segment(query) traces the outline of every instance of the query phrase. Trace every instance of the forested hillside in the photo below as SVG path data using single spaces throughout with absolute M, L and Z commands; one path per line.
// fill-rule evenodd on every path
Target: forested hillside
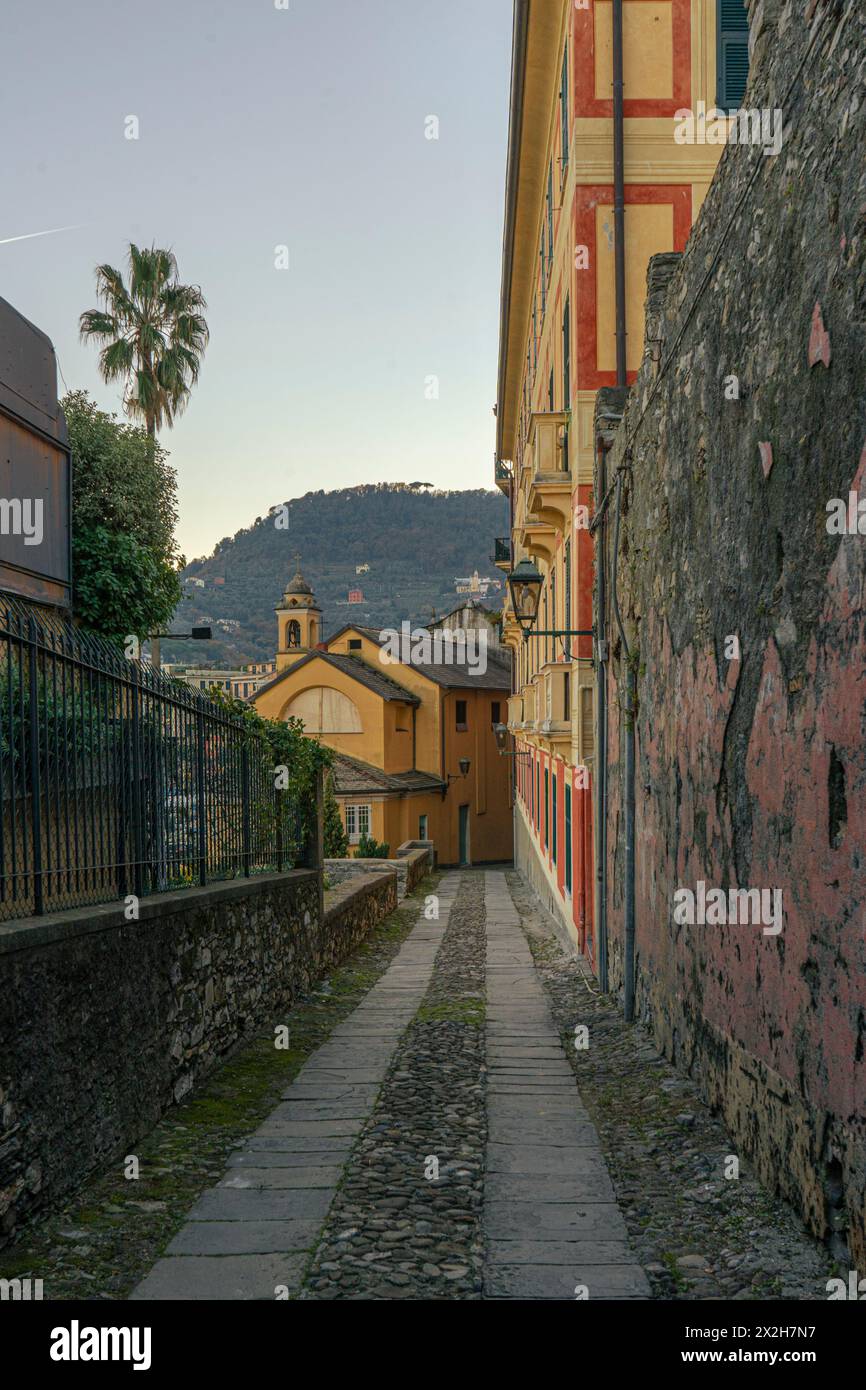
M 330 492 L 312 492 L 272 509 L 272 514 L 220 541 L 210 557 L 193 560 L 183 572 L 184 598 L 175 616 L 175 629 L 210 621 L 216 640 L 207 644 L 163 644 L 164 660 L 226 665 L 268 659 L 274 655 L 276 626 L 273 610 L 295 568 L 296 553 L 323 611 L 323 630 L 326 635 L 348 620 L 384 627 L 403 621 L 426 622 L 459 603 L 456 582 L 474 573 L 500 583 L 504 577 L 490 562 L 494 537 L 508 534 L 507 503 L 499 492 L 482 490 L 438 492 L 416 484 L 376 484 Z M 484 602 L 494 609 L 501 608 L 502 589 L 491 587 Z M 361 589 L 363 602 L 349 604 L 349 590 Z M 355 569 L 367 565 L 370 570 L 357 574 Z

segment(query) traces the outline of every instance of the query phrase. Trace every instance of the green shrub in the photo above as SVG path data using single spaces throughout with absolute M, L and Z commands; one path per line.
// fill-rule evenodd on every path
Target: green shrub
M 360 858 L 376 858 L 387 859 L 389 855 L 389 846 L 387 842 L 381 844 L 374 838 L 366 834 L 362 834 L 357 845 L 356 856 Z

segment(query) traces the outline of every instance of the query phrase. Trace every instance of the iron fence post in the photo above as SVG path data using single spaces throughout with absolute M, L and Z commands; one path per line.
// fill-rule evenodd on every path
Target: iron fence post
M 207 879 L 207 835 L 205 797 L 205 771 L 204 748 L 205 739 L 204 716 L 202 712 L 198 711 L 196 720 L 197 734 L 196 778 L 197 790 L 196 798 L 198 839 L 199 879 L 200 886 L 205 886 Z
M 276 831 L 276 864 L 278 872 L 282 872 L 284 867 L 284 849 L 283 820 L 285 812 L 285 795 L 283 789 L 275 789 Z
M 319 920 L 322 921 L 324 916 L 324 810 L 325 776 L 324 768 L 318 767 L 315 779 L 313 813 L 311 821 L 305 864 L 316 872 L 318 881 L 318 894 Z
M 34 908 L 35 915 L 42 915 L 44 911 L 42 848 L 41 779 L 39 756 L 38 704 L 38 633 L 35 619 L 31 617 L 28 621 L 29 661 L 29 740 L 32 793 L 31 809 L 33 862 Z
M 244 876 L 250 877 L 251 836 L 250 831 L 250 786 L 248 741 L 244 738 L 242 744 L 242 828 L 243 844 L 242 849 Z
M 140 696 L 139 692 L 140 670 L 137 662 L 131 662 L 132 676 L 131 685 L 132 785 L 133 855 L 134 853 L 133 874 L 134 892 L 137 897 L 142 897 L 143 873 L 142 816 L 142 760 L 140 714 Z

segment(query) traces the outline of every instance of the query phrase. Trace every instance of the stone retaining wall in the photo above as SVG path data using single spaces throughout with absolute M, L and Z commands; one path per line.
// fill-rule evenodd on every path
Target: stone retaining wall
M 683 257 L 656 257 L 650 266 L 645 357 L 605 465 L 608 486 L 624 470 L 617 589 L 636 679 L 636 1001 L 666 1052 L 690 1071 L 764 1179 L 798 1205 L 810 1227 L 866 1268 L 866 959 L 862 918 L 866 896 L 866 758 L 864 738 L 866 535 L 828 532 L 828 502 L 866 493 L 862 396 L 864 349 L 863 42 L 851 0 L 802 7 L 766 0 L 751 7 L 752 68 L 745 105 L 783 109 L 786 141 L 776 158 L 755 147 L 728 145 Z M 625 651 L 611 618 L 609 681 L 608 919 L 611 987 L 623 984 Z M 681 924 L 674 918 L 673 892 L 713 888 L 781 891 L 784 921 L 776 933 L 758 924 Z M 623 401 L 612 391 L 599 393 L 596 430 L 603 434 Z M 616 506 L 606 522 L 611 556 Z
M 434 853 L 431 845 L 420 848 L 413 848 L 403 855 L 398 850 L 398 857 L 387 859 L 370 858 L 326 859 L 324 864 L 325 874 L 329 884 L 334 887 L 362 876 L 372 874 L 396 874 L 398 899 L 402 901 L 432 869 Z
M 173 1103 L 182 1100 L 224 1055 L 274 1017 L 318 977 L 343 960 L 396 904 L 396 880 L 367 876 L 328 896 L 324 915 L 319 910 L 319 877 L 314 870 L 297 870 L 141 899 L 139 921 L 126 922 L 122 909 L 113 905 L 57 914 L 0 927 L 0 1245 L 9 1240 L 18 1225 L 56 1203 L 104 1164 L 123 1157 Z

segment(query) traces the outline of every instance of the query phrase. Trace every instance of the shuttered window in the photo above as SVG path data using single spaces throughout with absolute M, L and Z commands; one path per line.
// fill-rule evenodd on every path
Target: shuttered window
M 737 109 L 741 106 L 745 90 L 749 65 L 748 40 L 748 19 L 746 7 L 742 0 L 717 0 L 717 66 L 718 74 L 717 106 L 728 111 Z
M 563 381 L 563 411 L 570 410 L 570 306 L 569 299 L 566 298 L 563 314 L 562 331 L 562 359 Z
M 563 60 L 560 95 L 561 111 L 561 145 L 562 149 L 561 164 L 561 183 L 564 184 L 569 158 L 570 129 L 569 108 L 569 85 L 568 44 L 566 44 Z
M 593 698 L 594 693 L 592 687 L 582 687 L 580 691 L 580 744 L 581 760 L 584 764 L 594 756 Z
M 553 165 L 551 160 L 549 166 L 547 192 L 548 262 L 548 276 L 552 268 L 553 260 L 554 237 L 553 214 L 554 210 L 553 197 Z
M 571 821 L 571 788 L 567 780 L 564 789 L 564 808 L 565 866 L 564 876 L 566 892 L 571 893 L 572 887 L 572 844 Z
M 550 840 L 549 820 L 550 818 L 550 794 L 549 771 L 546 767 L 544 773 L 544 806 L 543 810 L 544 826 L 544 844 L 546 849 L 549 848 Z

